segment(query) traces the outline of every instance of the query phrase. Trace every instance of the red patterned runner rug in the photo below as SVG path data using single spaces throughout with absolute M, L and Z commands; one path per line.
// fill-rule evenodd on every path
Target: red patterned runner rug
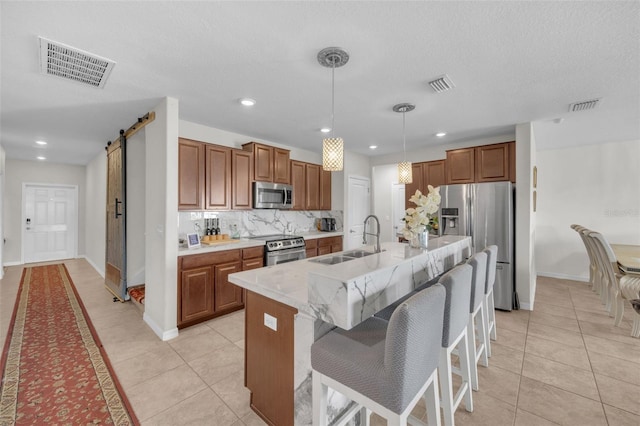
M 68 273 L 63 264 L 24 268 L 23 274 L 7 339 L 0 362 L 2 377 L 0 392 L 0 425 L 23 424 L 100 424 L 135 425 L 139 424 L 120 386 Z

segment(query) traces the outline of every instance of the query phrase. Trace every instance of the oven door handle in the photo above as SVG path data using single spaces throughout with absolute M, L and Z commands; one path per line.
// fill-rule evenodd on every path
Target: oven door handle
M 303 247 L 299 247 L 288 249 L 267 252 L 267 257 L 272 257 L 282 255 L 292 254 L 299 253 L 306 253 L 306 250 L 304 246 Z

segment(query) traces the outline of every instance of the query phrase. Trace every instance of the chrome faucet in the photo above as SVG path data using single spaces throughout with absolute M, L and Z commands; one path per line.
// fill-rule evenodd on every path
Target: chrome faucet
M 367 240 L 366 236 L 369 235 L 376 236 L 375 252 L 378 253 L 382 252 L 381 251 L 380 242 L 380 223 L 378 218 L 374 215 L 370 215 L 365 218 L 364 222 L 363 237 L 363 244 L 367 245 Z M 370 218 L 376 219 L 375 220 L 377 224 L 377 230 L 376 234 L 367 233 L 367 223 Z

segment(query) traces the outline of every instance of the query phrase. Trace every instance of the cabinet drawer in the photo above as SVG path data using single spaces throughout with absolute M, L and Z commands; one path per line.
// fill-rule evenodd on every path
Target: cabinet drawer
M 343 238 L 339 236 L 337 237 L 327 237 L 318 239 L 318 247 L 322 247 L 331 246 L 333 245 L 340 244 L 342 240 L 340 239 Z
M 313 249 L 317 248 L 318 244 L 318 240 L 316 239 L 311 239 L 309 240 L 305 240 L 305 245 L 307 249 Z
M 255 247 L 242 249 L 242 258 L 245 259 L 256 258 L 265 256 L 264 255 L 264 246 L 257 246 L 259 247 Z
M 190 269 L 204 266 L 237 261 L 241 259 L 241 255 L 240 250 L 230 250 L 226 251 L 215 252 L 184 256 L 181 259 L 180 268 L 185 269 Z
M 264 266 L 264 260 L 261 256 L 260 258 L 255 258 L 251 259 L 243 260 L 242 265 L 242 269 L 243 271 L 260 268 Z

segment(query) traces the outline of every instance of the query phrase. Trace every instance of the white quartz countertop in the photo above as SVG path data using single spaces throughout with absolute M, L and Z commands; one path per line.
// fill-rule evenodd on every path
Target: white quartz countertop
M 230 250 L 262 246 L 265 245 L 265 240 L 243 238 L 239 240 L 231 240 L 228 242 L 223 242 L 212 245 L 201 245 L 201 247 L 193 248 L 180 247 L 178 251 L 178 256 L 181 256 L 229 250 Z M 322 232 L 318 231 L 314 232 L 297 233 L 294 235 L 302 237 L 306 240 L 344 235 L 342 231 L 328 232 Z
M 228 278 L 232 283 L 295 308 L 314 317 L 347 329 L 351 328 L 365 318 L 397 300 L 425 281 L 443 273 L 468 256 L 470 251 L 470 237 L 448 236 L 429 240 L 428 250 L 412 249 L 406 244 L 391 242 L 381 244 L 383 252 L 333 265 L 319 263 L 314 260 L 336 256 L 343 252 L 231 274 Z M 372 245 L 360 248 L 373 252 Z

